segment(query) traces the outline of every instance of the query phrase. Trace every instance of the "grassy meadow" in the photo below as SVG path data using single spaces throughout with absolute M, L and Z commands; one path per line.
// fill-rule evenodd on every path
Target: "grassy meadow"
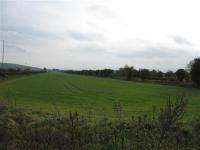
M 115 115 L 113 108 L 115 104 L 121 103 L 122 109 L 122 113 L 123 117 L 129 117 L 133 115 L 144 114 L 152 115 L 153 105 L 158 109 L 164 104 L 169 96 L 174 98 L 184 92 L 188 99 L 188 105 L 186 113 L 186 118 L 192 118 L 199 114 L 200 114 L 200 89 L 185 87 L 172 86 L 155 84 L 123 81 L 113 79 L 92 77 L 52 72 L 50 73 L 45 73 L 8 79 L 0 82 L 0 99 L 13 99 L 18 107 L 29 108 L 36 110 L 53 112 L 58 110 L 62 112 L 76 111 L 82 114 L 88 114 L 96 116 L 100 116 L 105 115 L 109 117 L 114 117 Z

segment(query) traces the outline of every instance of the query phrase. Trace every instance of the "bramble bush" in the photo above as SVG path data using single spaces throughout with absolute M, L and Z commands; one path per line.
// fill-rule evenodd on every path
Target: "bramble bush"
M 70 112 L 66 115 L 61 113 L 54 114 L 32 111 L 31 110 L 19 109 L 15 107 L 10 107 L 8 102 L 0 102 L 0 149 L 17 150 L 69 150 L 144 150 L 196 150 L 200 149 L 200 118 L 189 122 L 183 122 L 182 120 L 187 102 L 186 98 L 183 96 L 179 96 L 174 103 L 169 97 L 165 106 L 153 117 L 147 115 L 134 117 L 129 120 L 124 120 L 122 117 L 120 112 L 120 117 L 114 120 L 103 117 L 100 119 L 92 120 L 85 117 L 79 116 L 79 114 Z M 122 109 L 120 105 L 120 110 Z

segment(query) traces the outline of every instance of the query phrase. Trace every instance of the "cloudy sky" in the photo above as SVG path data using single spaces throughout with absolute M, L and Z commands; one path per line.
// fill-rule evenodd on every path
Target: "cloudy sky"
M 196 57 L 200 56 L 200 21 L 199 17 L 200 11 L 200 4 L 199 0 L 0 0 L 0 38 L 5 40 L 5 62 L 16 63 L 40 67 L 67 69 L 94 69 L 111 68 L 116 69 L 126 64 L 135 66 L 137 68 L 159 69 L 164 71 L 171 70 L 175 70 L 178 68 L 184 68 L 189 61 Z

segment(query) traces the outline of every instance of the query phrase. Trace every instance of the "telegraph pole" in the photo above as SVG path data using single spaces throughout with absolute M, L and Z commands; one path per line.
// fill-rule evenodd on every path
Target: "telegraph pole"
M 3 41 L 3 45 L 2 58 L 2 65 L 1 63 L 3 69 L 4 59 L 4 39 Z

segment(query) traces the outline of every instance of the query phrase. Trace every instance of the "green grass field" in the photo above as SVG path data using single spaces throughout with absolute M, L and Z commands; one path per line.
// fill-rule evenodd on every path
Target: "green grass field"
M 21 107 L 30 108 L 35 110 L 50 111 L 56 111 L 58 108 L 61 112 L 76 111 L 82 114 L 86 114 L 89 112 L 97 116 L 105 115 L 109 117 L 114 117 L 115 115 L 113 107 L 116 102 L 120 102 L 123 107 L 123 117 L 129 117 L 133 115 L 143 114 L 147 114 L 151 115 L 153 106 L 157 106 L 157 108 L 165 104 L 166 100 L 169 96 L 173 97 L 184 92 L 189 100 L 186 114 L 186 118 L 191 118 L 199 114 L 200 114 L 200 89 L 182 87 L 162 85 L 146 83 L 130 82 L 111 79 L 93 77 L 85 76 L 73 75 L 61 73 L 46 73 L 44 74 L 40 74 L 13 78 L 9 80 L 3 81 L 0 82 L 0 99 L 4 99 L 5 97 L 9 97 L 16 100 L 17 106 Z

